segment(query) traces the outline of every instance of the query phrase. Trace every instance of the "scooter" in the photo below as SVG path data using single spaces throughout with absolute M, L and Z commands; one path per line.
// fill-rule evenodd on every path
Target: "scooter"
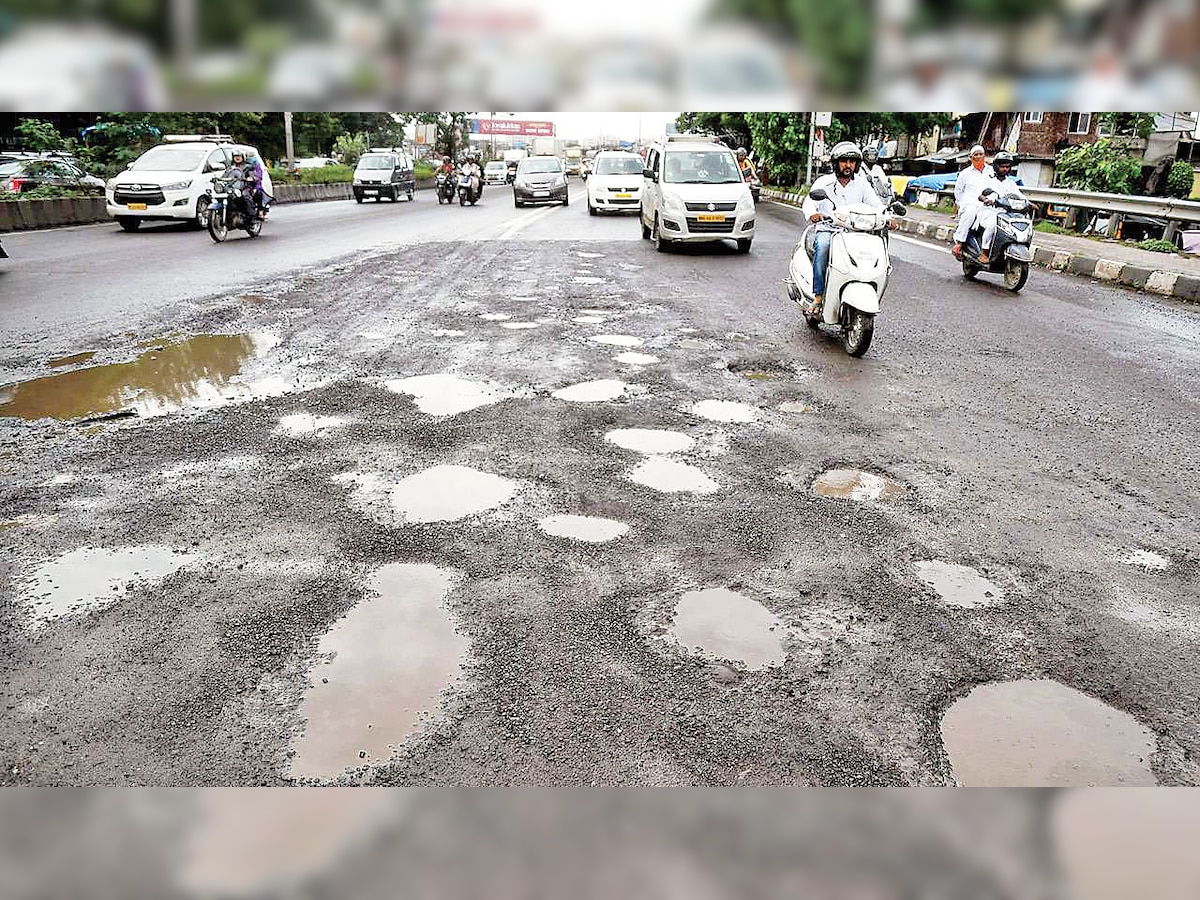
M 906 215 L 906 207 L 898 201 L 883 209 L 858 204 L 835 210 L 824 222 L 825 227 L 833 225 L 823 307 L 819 316 L 813 309 L 815 298 L 812 286 L 817 223 L 806 228 L 792 255 L 786 286 L 790 298 L 801 305 L 805 319 L 811 328 L 817 329 L 823 324 L 840 328 L 844 350 L 851 355 L 859 358 L 866 353 L 873 337 L 874 321 L 879 311 L 891 269 L 887 237 L 889 224 L 894 216 Z M 832 200 L 823 189 L 818 188 L 809 195 L 815 200 Z
M 962 247 L 962 265 L 964 277 L 973 281 L 980 271 L 1003 274 L 1005 286 L 1014 293 L 1020 291 L 1026 283 L 1033 258 L 1032 246 L 1033 228 L 1032 206 L 1028 200 L 1014 196 L 999 196 L 994 201 L 997 211 L 996 231 L 987 265 L 981 263 L 983 226 L 979 225 L 973 227 Z M 983 195 L 993 194 L 994 190 L 990 188 Z
M 445 172 L 438 172 L 436 176 L 436 192 L 439 205 L 443 203 L 447 204 L 452 203 L 455 197 L 456 189 L 456 180 L 449 174 Z
M 460 207 L 469 203 L 474 206 L 480 198 L 482 191 L 481 178 L 463 173 L 459 175 L 458 182 L 458 196 Z

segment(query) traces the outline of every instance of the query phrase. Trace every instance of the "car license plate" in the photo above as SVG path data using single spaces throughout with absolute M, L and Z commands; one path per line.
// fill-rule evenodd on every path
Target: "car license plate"
M 374 194 L 378 193 L 378 190 L 374 188 L 368 188 L 363 191 L 364 194 Z
M 723 214 L 701 214 L 696 217 L 698 222 L 724 222 L 726 218 Z
M 615 199 L 632 199 L 632 193 L 616 193 L 614 196 Z
M 127 205 L 128 209 L 133 210 L 147 210 L 147 203 L 128 203 Z
M 533 194 L 534 197 L 548 197 L 551 193 L 548 191 L 534 191 Z

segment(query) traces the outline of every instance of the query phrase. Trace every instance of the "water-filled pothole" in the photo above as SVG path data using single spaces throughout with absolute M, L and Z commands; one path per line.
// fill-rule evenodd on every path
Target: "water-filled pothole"
M 291 774 L 296 777 L 332 777 L 351 767 L 387 760 L 397 746 L 416 731 L 422 713 L 437 705 L 441 694 L 459 675 L 470 642 L 456 631 L 444 601 L 456 581 L 453 573 L 433 565 L 396 563 L 385 566 L 373 574 L 368 586 L 380 596 L 361 601 L 322 638 L 317 652 L 328 659 L 310 670 L 311 683 L 298 713 L 308 721 L 303 734 L 296 742 Z
M 915 568 L 919 578 L 934 588 L 945 603 L 951 606 L 970 609 L 996 605 L 1004 602 L 1004 593 L 1000 588 L 980 575 L 974 568 L 937 560 L 916 562 Z
M 451 416 L 506 399 L 508 395 L 496 388 L 482 383 L 466 380 L 453 375 L 441 373 L 390 380 L 384 383 L 388 389 L 396 393 L 411 395 L 420 411 L 435 416 Z
M 320 416 L 309 413 L 297 413 L 282 417 L 276 430 L 279 433 L 294 435 L 306 435 L 343 426 L 346 422 L 341 418 L 329 416 Z
M 640 346 L 644 343 L 643 339 L 633 336 L 627 335 L 607 334 L 603 335 L 592 336 L 588 339 L 593 342 L 615 346 L 634 347 Z
M 787 401 L 780 404 L 778 409 L 782 412 L 793 414 L 802 414 L 812 412 L 813 408 L 808 404 L 801 401 Z
M 904 488 L 899 483 L 885 477 L 859 470 L 849 469 L 833 469 L 825 472 L 818 476 L 813 485 L 813 490 L 818 496 L 859 501 L 893 500 L 903 496 Z
M 755 670 L 782 663 L 785 657 L 781 624 L 778 618 L 759 602 L 725 587 L 686 592 L 676 605 L 674 618 L 669 630 L 677 642 L 690 651 L 698 647 L 703 653 L 712 657 L 740 662 L 747 668 Z
M 663 454 L 688 451 L 695 445 L 694 439 L 684 433 L 667 430 L 651 429 L 616 429 L 605 434 L 605 440 L 623 448 L 645 454 Z
M 720 485 L 697 467 L 659 455 L 652 455 L 635 467 L 629 475 L 630 480 L 664 493 L 678 493 L 682 492 L 706 494 L 718 492 Z
M 652 355 L 633 352 L 626 352 L 613 357 L 614 360 L 622 364 L 643 366 L 660 362 L 658 357 Z
M 200 558 L 197 554 L 178 553 L 166 546 L 147 545 L 111 549 L 83 548 L 71 551 L 41 566 L 30 575 L 31 584 L 26 597 L 34 629 L 55 619 L 84 613 L 103 608 L 123 599 L 121 588 L 131 582 L 162 579 Z
M 605 283 L 605 279 L 601 277 L 591 276 L 574 276 L 572 279 L 572 283 L 577 284 L 596 285 Z
M 580 324 L 601 324 L 605 321 L 604 317 L 592 315 L 583 315 L 572 318 L 572 321 Z
M 769 358 L 760 358 L 758 359 L 740 359 L 728 363 L 727 368 L 731 373 L 753 380 L 766 380 L 788 378 L 795 374 L 795 369 L 786 363 L 781 361 Z
M 708 400 L 695 403 L 690 409 L 693 414 L 711 421 L 726 423 L 746 423 L 753 422 L 758 416 L 757 410 L 752 406 L 740 402 L 713 400 Z
M 130 411 L 142 416 L 160 415 L 180 410 L 186 406 L 204 406 L 284 393 L 292 387 L 276 375 L 249 381 L 235 381 L 247 359 L 264 353 L 278 342 L 273 336 L 254 334 L 202 335 L 146 350 L 133 361 L 72 370 L 0 388 L 0 417 L 11 416 L 30 420 L 48 417 L 65 420 Z
M 1124 564 L 1137 566 L 1152 571 L 1163 571 L 1169 568 L 1171 564 L 1170 560 L 1155 552 L 1142 549 L 1136 549 L 1128 552 L 1121 560 Z
M 89 362 L 95 357 L 97 351 L 88 351 L 49 360 L 47 365 L 51 368 L 63 368 L 68 366 L 79 365 Z
M 478 316 L 481 320 L 490 321 L 505 321 L 511 318 L 510 314 L 498 313 L 486 313 Z
M 552 396 L 558 399 L 574 402 L 583 402 L 587 403 L 609 401 L 621 397 L 625 392 L 627 386 L 624 381 L 613 379 L 600 379 L 569 386 L 553 392 Z
M 1036 679 L 980 685 L 949 707 L 941 723 L 943 742 L 958 782 L 965 786 L 995 787 L 1076 786 L 1150 786 L 1156 783 L 1148 761 L 1155 749 L 1155 736 L 1131 716 L 1054 680 Z
M 453 521 L 500 506 L 509 500 L 519 490 L 516 482 L 496 475 L 457 465 L 439 465 L 407 477 L 394 486 L 388 495 L 392 506 L 409 523 Z
M 554 515 L 539 520 L 539 526 L 546 534 L 591 543 L 601 543 L 611 541 L 627 533 L 629 529 L 628 525 L 620 521 L 604 518 L 573 515 Z

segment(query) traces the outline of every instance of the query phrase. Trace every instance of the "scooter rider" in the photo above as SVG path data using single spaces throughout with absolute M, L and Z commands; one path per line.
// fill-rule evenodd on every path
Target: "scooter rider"
M 954 244 L 951 251 L 955 258 L 961 260 L 962 252 L 962 243 L 967 237 L 972 226 L 981 203 L 980 195 L 993 173 L 992 168 L 985 164 L 985 152 L 983 146 L 976 144 L 970 151 L 970 165 L 959 173 L 955 185 L 955 201 L 958 208 L 959 219 L 954 236 Z
M 878 163 L 879 156 L 878 149 L 874 146 L 867 146 L 863 151 L 863 174 L 871 184 L 873 188 L 885 204 L 891 201 L 894 197 L 894 190 L 883 168 Z
M 866 179 L 856 177 L 864 157 L 856 144 L 845 140 L 833 147 L 831 158 L 832 172 L 815 180 L 809 192 L 822 188 L 831 200 L 816 201 L 807 195 L 802 207 L 806 218 L 817 226 L 813 259 L 813 283 L 814 303 L 809 312 L 815 315 L 823 306 L 826 274 L 833 231 L 828 225 L 818 224 L 835 209 L 854 204 L 864 204 L 880 209 L 885 205 Z
M 990 188 L 994 193 L 990 194 L 983 194 L 982 203 L 977 210 L 974 224 L 984 227 L 981 244 L 980 263 L 986 266 L 990 263 L 989 255 L 995 235 L 998 212 L 995 203 L 997 198 L 1014 196 L 1025 199 L 1011 174 L 1015 160 L 1008 152 L 1000 151 L 993 159 L 992 166 L 994 173 L 980 193 Z
M 482 198 L 483 184 L 482 169 L 478 163 L 478 153 L 472 152 L 467 155 L 466 159 L 461 168 L 461 173 L 471 177 L 472 190 L 476 199 Z

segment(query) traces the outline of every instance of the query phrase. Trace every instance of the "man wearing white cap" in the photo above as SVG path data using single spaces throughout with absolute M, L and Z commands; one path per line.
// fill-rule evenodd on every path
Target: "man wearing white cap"
M 955 243 L 951 251 L 956 258 L 961 259 L 962 242 L 967 238 L 981 204 L 980 195 L 993 175 L 992 168 L 985 164 L 985 152 L 983 147 L 977 144 L 970 150 L 970 165 L 959 173 L 955 185 L 955 200 L 959 215 L 957 227 L 954 236 Z

